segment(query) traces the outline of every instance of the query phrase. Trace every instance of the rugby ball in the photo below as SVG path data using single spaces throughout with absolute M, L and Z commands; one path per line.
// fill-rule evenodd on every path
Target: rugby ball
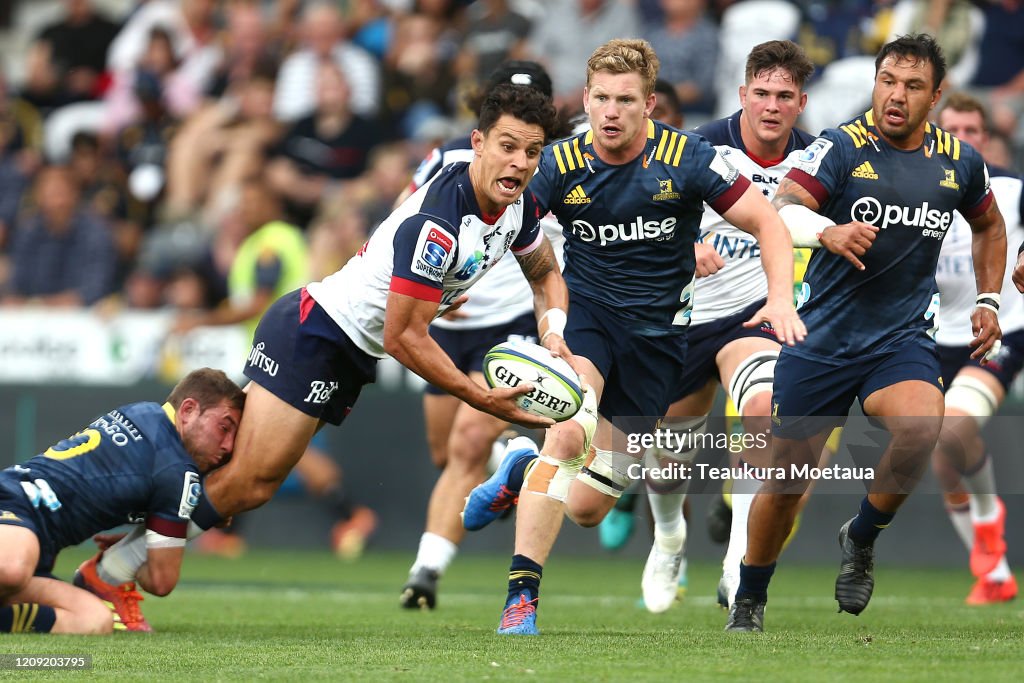
M 483 373 L 488 384 L 492 388 L 515 387 L 525 382 L 532 383 L 535 389 L 519 397 L 518 404 L 521 409 L 534 415 L 550 418 L 558 422 L 571 418 L 579 409 L 584 398 L 580 378 L 565 360 L 555 357 L 543 346 L 523 341 L 506 341 L 495 346 L 484 356 Z

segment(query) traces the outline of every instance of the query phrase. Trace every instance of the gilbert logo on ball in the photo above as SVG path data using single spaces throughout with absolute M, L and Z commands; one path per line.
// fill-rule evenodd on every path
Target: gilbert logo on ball
M 528 393 L 519 397 L 518 404 L 523 410 L 538 416 L 551 418 L 558 422 L 571 418 L 581 408 L 583 393 L 579 377 L 566 361 L 555 357 L 545 348 L 539 345 L 522 341 L 508 341 L 494 346 L 484 357 L 483 372 L 489 387 L 516 387 L 523 383 L 531 383 L 534 388 Z

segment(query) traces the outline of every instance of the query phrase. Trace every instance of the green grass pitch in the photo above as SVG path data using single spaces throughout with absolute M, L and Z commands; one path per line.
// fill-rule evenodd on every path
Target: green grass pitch
M 1018 603 L 973 609 L 962 605 L 971 580 L 967 572 L 880 566 L 874 600 L 860 617 L 837 613 L 832 591 L 836 568 L 781 565 L 773 582 L 764 635 L 723 634 L 724 614 L 713 602 L 718 569 L 708 563 L 689 568 L 690 590 L 685 600 L 664 615 L 650 615 L 637 606 L 642 559 L 557 556 L 546 566 L 538 638 L 498 637 L 494 632 L 504 595 L 506 557 L 460 556 L 443 580 L 436 612 L 400 611 L 397 601 L 411 555 L 370 554 L 357 563 L 345 565 L 326 553 L 252 551 L 239 561 L 189 555 L 180 587 L 169 598 L 149 598 L 142 604 L 156 634 L 117 633 L 106 638 L 9 635 L 0 637 L 0 652 L 93 656 L 90 672 L 0 672 L 0 679 L 98 679 L 122 681 L 311 680 L 366 681 L 693 681 L 716 680 L 789 681 L 1018 681 L 1024 656 L 1024 605 Z M 58 563 L 58 575 L 68 577 L 85 553 L 71 550 Z

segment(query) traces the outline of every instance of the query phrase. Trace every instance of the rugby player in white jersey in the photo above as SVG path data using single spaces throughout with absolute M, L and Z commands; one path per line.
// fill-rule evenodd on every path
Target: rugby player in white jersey
M 507 421 L 476 409 L 438 387 L 428 384 L 424 390 L 423 407 L 427 440 L 432 460 L 442 471 L 432 490 L 427 510 L 425 527 L 414 562 L 400 597 L 400 606 L 412 609 L 432 609 L 436 606 L 438 581 L 453 560 L 465 533 L 459 513 L 470 490 L 486 478 L 486 468 L 494 443 L 509 426 Z M 429 329 L 432 337 L 462 371 L 479 384 L 486 383 L 481 370 L 484 355 L 494 345 L 512 339 L 538 341 L 533 292 L 514 259 L 503 259 L 476 284 L 468 301 L 456 311 L 433 321 Z M 505 61 L 493 72 L 471 108 L 477 112 L 483 97 L 498 85 L 507 84 L 534 88 L 550 100 L 552 92 L 550 77 L 539 63 L 528 61 Z M 470 161 L 474 153 L 469 135 L 449 141 L 432 151 L 419 166 L 408 189 L 399 203 L 453 162 Z M 546 219 L 541 223 L 553 223 L 554 229 L 544 231 L 558 255 L 561 245 L 561 229 L 553 219 Z M 564 131 L 555 131 L 554 136 L 560 136 Z
M 253 417 L 241 421 L 232 460 L 207 480 L 193 516 L 192 533 L 210 528 L 227 517 L 263 504 L 272 496 L 323 423 L 340 424 L 353 407 L 363 385 L 373 382 L 377 360 L 389 354 L 414 372 L 468 404 L 501 420 L 539 429 L 553 423 L 550 419 L 536 417 L 517 408 L 516 399 L 533 387 L 486 389 L 461 372 L 427 332 L 431 321 L 465 299 L 464 293 L 510 249 L 534 292 L 539 332 L 545 346 L 558 356 L 573 360 L 559 329 L 549 328 L 550 310 L 567 311 L 568 294 L 551 246 L 541 231 L 536 200 L 526 187 L 535 173 L 546 138 L 556 119 L 549 100 L 534 89 L 505 85 L 493 89 L 482 106 L 478 129 L 472 134 L 473 161 L 451 165 L 397 208 L 378 228 L 357 255 L 335 274 L 278 299 L 262 317 L 244 371 L 250 379 L 246 404 Z M 129 543 L 108 548 L 130 569 L 138 554 Z
M 987 363 L 971 359 L 971 315 L 976 307 L 970 224 L 957 213 L 942 243 L 936 274 L 941 300 L 936 338 L 945 390 L 945 416 L 933 462 L 946 489 L 945 498 L 947 513 L 971 555 L 970 568 L 977 579 L 968 596 L 967 604 L 978 605 L 1009 601 L 1017 595 L 1017 583 L 1006 561 L 1005 508 L 997 495 L 991 455 L 987 451 L 980 430 L 1004 400 L 1009 387 L 1024 365 L 1024 302 L 1011 281 L 1012 270 L 1008 267 L 1000 292 L 991 292 L 1003 333 L 1001 350 Z M 987 136 L 987 115 L 980 101 L 959 92 L 949 97 L 937 116 L 938 126 L 984 153 Z M 1022 179 L 1008 171 L 989 165 L 991 188 L 1005 221 L 1008 247 L 1007 264 L 1013 264 L 1016 247 L 1024 240 Z
M 747 434 L 767 433 L 774 366 L 781 346 L 771 326 L 746 324 L 765 303 L 768 285 L 761 262 L 759 242 L 751 235 L 733 226 L 706 204 L 696 248 L 697 270 L 685 368 L 664 424 L 680 432 L 703 433 L 719 385 L 725 388 L 738 410 Z M 770 200 L 790 167 L 789 153 L 806 147 L 814 137 L 794 126 L 808 99 L 802 87 L 815 68 L 802 49 L 791 41 L 775 41 L 755 45 L 746 59 L 745 84 L 739 87 L 740 110 L 728 117 L 702 125 L 697 130 Z M 650 506 L 655 520 L 655 536 L 641 582 L 645 607 L 652 612 L 664 612 L 674 603 L 685 553 L 686 525 L 680 510 L 686 483 L 648 480 Z M 761 482 L 756 479 L 737 479 L 732 484 L 733 523 L 728 552 L 723 563 L 723 592 L 735 595 L 740 561 L 746 546 L 746 521 L 750 503 Z M 700 445 L 678 453 L 654 450 L 651 454 L 663 464 L 694 461 Z M 767 447 L 748 449 L 741 457 L 752 466 L 768 465 Z

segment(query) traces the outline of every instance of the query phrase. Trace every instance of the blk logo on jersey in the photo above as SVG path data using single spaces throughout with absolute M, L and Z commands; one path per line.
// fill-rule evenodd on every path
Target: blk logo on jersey
M 316 404 L 323 404 L 329 401 L 334 392 L 338 389 L 338 382 L 334 381 L 328 382 L 317 380 L 310 383 L 310 393 L 305 397 L 304 402 Z
M 629 223 L 610 224 L 595 226 L 586 221 L 575 219 L 572 223 L 573 232 L 581 241 L 588 242 L 600 241 L 601 247 L 613 243 L 645 240 L 656 241 L 670 240 L 674 233 L 677 221 L 676 217 L 670 217 L 660 221 L 655 220 L 645 221 L 641 215 Z
M 922 229 L 922 236 L 942 239 L 952 222 L 953 216 L 951 212 L 930 208 L 928 201 L 917 207 L 896 206 L 887 204 L 883 206 L 879 200 L 873 197 L 861 197 L 851 206 L 851 218 L 884 229 L 892 225 L 900 225 Z
M 676 199 L 680 196 L 678 192 L 673 191 L 672 180 L 659 180 L 659 192 L 653 195 L 652 199 L 656 201 L 662 201 Z

